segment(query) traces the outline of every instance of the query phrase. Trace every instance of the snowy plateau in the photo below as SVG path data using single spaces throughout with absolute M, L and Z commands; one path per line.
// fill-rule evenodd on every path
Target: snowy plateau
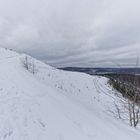
M 34 65 L 35 69 L 35 73 L 34 74 L 26 69 L 23 64 L 26 55 L 17 53 L 13 51 L 7 49 L 1 48 L 0 51 L 0 140 L 140 140 L 140 133 L 139 126 L 137 129 L 130 127 L 128 123 L 122 120 L 117 118 L 117 115 L 115 115 L 116 109 L 114 104 L 119 103 L 120 97 L 121 95 L 114 90 L 112 88 L 108 83 L 108 79 L 104 77 L 95 76 L 91 76 L 83 73 L 73 72 L 68 72 L 54 68 L 48 65 L 29 56 L 30 60 Z

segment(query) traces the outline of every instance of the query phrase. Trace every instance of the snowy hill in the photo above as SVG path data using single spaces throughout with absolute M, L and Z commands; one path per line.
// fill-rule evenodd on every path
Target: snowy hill
M 25 69 L 23 65 L 26 55 L 18 53 L 4 49 L 0 49 L 0 118 L 0 140 L 104 140 L 119 140 L 123 139 L 132 140 L 138 140 L 140 137 L 140 131 L 132 128 L 127 124 L 115 118 L 111 112 L 115 111 L 114 102 L 118 102 L 119 98 L 115 94 L 111 87 L 107 83 L 108 79 L 102 77 L 90 76 L 86 74 L 73 72 L 67 72 L 60 70 L 58 70 L 41 62 L 29 57 L 31 62 L 34 64 L 36 70 L 35 74 Z

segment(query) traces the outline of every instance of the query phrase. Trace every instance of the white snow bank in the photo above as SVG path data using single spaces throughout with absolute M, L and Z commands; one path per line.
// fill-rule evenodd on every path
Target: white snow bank
M 0 95 L 0 140 L 104 140 L 119 140 L 123 139 L 132 140 L 137 140 L 140 138 L 140 134 L 139 130 L 134 129 L 125 124 L 120 120 L 115 119 L 112 115 L 108 113 L 108 109 L 113 109 L 113 103 L 118 100 L 111 88 L 108 86 L 106 78 L 91 76 L 81 73 L 70 72 L 66 72 L 58 70 L 43 63 L 34 59 L 35 66 L 37 70 L 37 73 L 33 75 L 24 68 L 22 64 L 22 60 L 24 59 L 25 55 L 20 55 L 14 52 L 4 49 L 0 49 Z

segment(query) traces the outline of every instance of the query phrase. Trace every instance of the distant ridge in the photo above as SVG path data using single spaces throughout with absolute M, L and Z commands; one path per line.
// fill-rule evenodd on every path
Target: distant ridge
M 91 75 L 104 74 L 109 74 L 113 73 L 118 74 L 130 74 L 132 75 L 136 73 L 138 76 L 140 73 L 140 68 L 135 69 L 137 68 L 97 68 L 83 67 L 65 67 L 63 68 L 57 68 L 59 69 L 69 71 L 83 72 Z

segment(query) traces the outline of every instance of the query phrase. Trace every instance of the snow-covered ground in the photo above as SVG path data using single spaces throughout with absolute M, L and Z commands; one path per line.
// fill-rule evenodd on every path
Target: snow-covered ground
M 0 140 L 113 140 L 125 140 L 123 139 L 132 140 L 139 140 L 140 136 L 140 130 L 132 128 L 121 120 L 115 118 L 111 112 L 115 111 L 114 103 L 117 103 L 120 98 L 114 94 L 116 93 L 107 83 L 108 79 L 101 77 L 94 76 L 90 76 L 86 74 L 73 72 L 67 72 L 56 69 L 32 58 L 30 58 L 35 65 L 36 73 L 34 74 L 26 70 L 23 66 L 23 61 L 26 55 L 17 53 L 4 49 L 0 49 Z

